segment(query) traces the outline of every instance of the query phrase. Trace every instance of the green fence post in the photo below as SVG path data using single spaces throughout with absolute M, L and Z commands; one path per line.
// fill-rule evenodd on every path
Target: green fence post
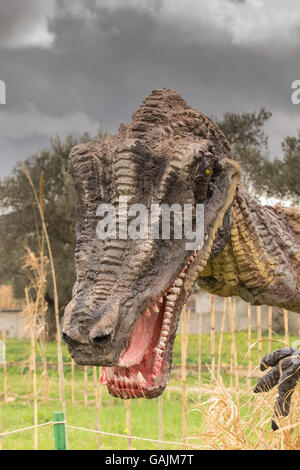
M 54 428 L 54 434 L 55 450 L 66 450 L 66 443 L 65 420 L 64 413 L 62 412 L 54 412 L 53 414 Z

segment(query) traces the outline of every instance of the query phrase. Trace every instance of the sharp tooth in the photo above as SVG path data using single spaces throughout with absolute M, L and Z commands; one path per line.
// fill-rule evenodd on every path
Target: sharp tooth
M 118 361 L 117 365 L 121 367 L 125 367 L 125 364 L 122 358 L 121 357 Z
M 145 314 L 146 317 L 150 317 L 151 315 L 151 311 L 148 309 Z
M 163 324 L 163 328 L 164 326 L 169 327 L 169 326 L 171 323 L 170 319 L 166 317 L 165 319 L 164 317 Z
M 138 383 L 142 384 L 141 385 L 146 383 L 146 381 L 141 372 L 139 371 L 137 375 L 137 379 Z
M 129 384 L 130 383 L 128 378 L 127 377 L 126 375 L 124 378 L 125 386 L 128 386 Z
M 180 287 L 184 284 L 183 283 L 182 279 L 177 279 L 175 282 L 175 286 Z
M 167 297 L 167 301 L 168 303 L 173 302 L 175 302 L 177 299 L 177 295 L 175 295 L 169 294 Z
M 165 311 L 167 312 L 165 312 L 165 316 L 167 319 L 171 319 L 173 316 L 174 315 L 170 312 Z
M 164 339 L 165 338 L 168 336 L 168 331 L 164 330 L 165 331 L 162 331 L 161 335 Z
M 158 357 L 155 362 L 155 366 L 160 366 L 162 362 L 162 357 Z
M 180 293 L 180 289 L 177 287 L 172 287 L 171 290 L 172 293 L 176 295 L 178 295 Z
M 153 313 L 159 313 L 159 309 L 156 303 L 155 304 L 151 306 L 151 309 Z
M 157 303 L 162 304 L 163 302 L 163 296 L 161 296 L 157 301 Z
M 180 278 L 185 278 L 186 274 L 183 272 L 182 271 L 179 275 Z
M 158 355 L 163 353 L 163 352 L 158 345 L 155 349 L 154 347 L 154 349 Z
M 163 340 L 159 342 L 159 345 L 163 350 L 165 346 L 165 343 Z

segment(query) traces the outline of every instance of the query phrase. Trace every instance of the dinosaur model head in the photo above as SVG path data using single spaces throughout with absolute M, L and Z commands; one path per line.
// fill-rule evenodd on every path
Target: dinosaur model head
M 73 289 L 73 297 L 65 310 L 63 336 L 75 361 L 79 364 L 104 366 L 101 381 L 112 395 L 123 398 L 145 397 L 152 398 L 161 394 L 168 382 L 171 365 L 173 344 L 180 313 L 196 278 L 210 260 L 222 251 L 229 237 L 232 221 L 231 206 L 240 175 L 239 167 L 232 159 L 230 146 L 219 128 L 203 114 L 190 108 L 177 93 L 168 89 L 153 91 L 134 114 L 131 125 L 122 124 L 116 136 L 76 146 L 70 154 L 70 168 L 78 194 L 76 259 L 77 279 Z M 99 217 L 98 206 L 108 203 L 118 211 L 119 197 L 126 197 L 129 205 L 142 204 L 149 210 L 153 204 L 204 206 L 204 243 L 197 249 L 186 249 L 186 238 L 127 239 L 120 237 L 102 240 L 96 234 Z

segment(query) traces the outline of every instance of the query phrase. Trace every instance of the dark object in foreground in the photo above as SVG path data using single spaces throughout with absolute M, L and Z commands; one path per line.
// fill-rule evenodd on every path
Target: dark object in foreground
M 297 382 L 300 378 L 300 349 L 296 349 L 288 347 L 286 348 L 278 349 L 264 357 L 260 365 L 260 369 L 263 371 L 269 367 L 273 367 L 264 376 L 259 379 L 253 393 L 267 392 L 272 388 L 278 384 L 278 392 L 277 399 L 274 411 L 274 418 L 282 416 L 283 417 L 287 416 L 289 413 L 291 401 Z M 274 431 L 278 429 L 275 419 L 272 422 L 272 428 Z

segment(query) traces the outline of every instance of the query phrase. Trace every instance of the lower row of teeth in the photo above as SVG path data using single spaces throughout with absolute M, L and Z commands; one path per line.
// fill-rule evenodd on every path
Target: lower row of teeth
M 157 345 L 154 349 L 155 355 L 153 373 L 151 377 L 154 380 L 159 374 L 163 360 L 163 356 L 168 337 L 170 333 L 170 329 L 174 315 L 174 309 L 179 294 L 183 285 L 183 281 L 186 275 L 186 272 L 190 264 L 194 262 L 194 256 L 190 256 L 185 266 L 176 278 L 173 284 L 146 312 L 145 315 L 149 316 L 153 313 L 158 313 L 165 295 L 166 297 L 166 302 L 162 326 L 160 337 Z M 135 379 L 124 376 L 117 376 L 114 367 L 110 368 L 106 368 L 106 373 L 108 385 L 114 388 L 116 394 L 125 397 L 127 392 L 135 395 L 135 390 L 142 390 L 147 383 L 141 372 L 138 373 Z

